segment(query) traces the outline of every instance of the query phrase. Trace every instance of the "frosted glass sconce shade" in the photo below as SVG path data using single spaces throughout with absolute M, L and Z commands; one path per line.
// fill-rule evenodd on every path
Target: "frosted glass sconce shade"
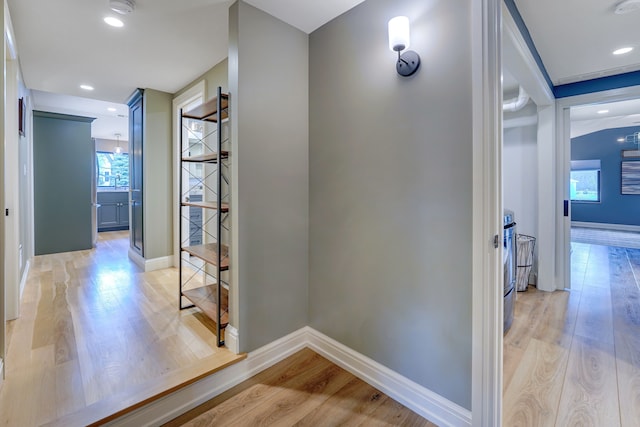
M 393 51 L 398 53 L 398 59 L 396 65 L 397 73 L 403 76 L 411 76 L 416 72 L 420 64 L 420 56 L 415 52 L 406 50 L 410 45 L 410 27 L 409 18 L 405 16 L 398 16 L 391 19 L 388 23 L 389 48 Z
M 388 22 L 389 44 L 389 48 L 393 51 L 401 51 L 407 49 L 410 44 L 410 26 L 408 17 L 404 16 L 398 16 L 393 18 Z

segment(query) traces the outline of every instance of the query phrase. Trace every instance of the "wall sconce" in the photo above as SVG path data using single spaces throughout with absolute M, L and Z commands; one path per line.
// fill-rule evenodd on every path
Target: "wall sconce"
M 408 17 L 404 16 L 398 16 L 388 21 L 389 43 L 389 48 L 393 51 L 398 52 L 398 59 L 396 65 L 397 73 L 403 76 L 409 76 L 415 73 L 419 67 L 420 63 L 420 57 L 415 51 L 405 51 L 403 54 L 402 51 L 408 48 L 410 44 L 410 26 Z

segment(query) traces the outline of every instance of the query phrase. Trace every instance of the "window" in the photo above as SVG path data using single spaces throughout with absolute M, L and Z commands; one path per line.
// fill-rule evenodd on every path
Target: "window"
M 99 188 L 110 187 L 120 189 L 126 189 L 129 185 L 129 158 L 127 153 L 97 152 L 97 185 Z
M 578 161 L 571 161 L 571 176 L 570 195 L 572 201 L 589 202 L 600 202 L 600 160 L 580 160 Z

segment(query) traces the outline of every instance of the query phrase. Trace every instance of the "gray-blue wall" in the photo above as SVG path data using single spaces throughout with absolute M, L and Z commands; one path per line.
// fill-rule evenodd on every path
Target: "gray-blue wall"
M 310 188 L 310 241 L 309 310 L 310 326 L 467 409 L 471 409 L 472 313 L 472 85 L 470 20 L 471 2 L 459 0 L 368 0 L 310 34 L 310 137 L 309 146 Z M 397 15 L 407 15 L 411 21 L 411 48 L 421 55 L 423 64 L 415 75 L 405 79 L 395 72 L 396 54 L 388 49 L 387 21 Z
M 640 131 L 640 127 L 627 127 L 623 128 L 607 129 L 571 139 L 571 160 L 594 160 L 599 159 L 601 163 L 601 202 L 572 202 L 571 217 L 572 221 L 612 224 L 640 225 L 640 195 L 621 195 L 621 149 L 638 149 L 637 145 L 630 143 L 623 143 L 617 142 L 618 138 Z
M 33 115 L 34 175 L 34 227 L 35 255 L 81 250 L 92 248 L 92 164 L 94 157 L 94 146 L 91 136 L 91 123 L 93 118 L 34 111 Z

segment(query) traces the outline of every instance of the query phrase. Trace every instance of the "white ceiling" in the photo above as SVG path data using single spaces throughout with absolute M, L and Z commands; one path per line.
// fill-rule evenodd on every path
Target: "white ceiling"
M 594 0 L 568 1 L 546 0 L 514 0 L 522 16 L 553 83 L 557 85 L 616 74 L 640 69 L 640 10 L 621 15 L 615 14 L 614 10 L 621 0 Z M 571 136 L 573 137 L 608 128 L 637 126 L 640 112 L 640 100 L 632 100 L 610 104 L 590 105 L 572 108 L 571 113 Z M 509 71 L 510 58 L 506 55 L 503 59 L 503 85 L 506 98 L 517 95 L 517 81 Z M 618 56 L 612 54 L 613 50 L 625 46 L 636 47 L 632 52 L 626 55 Z M 596 113 L 605 109 L 610 111 L 605 114 Z
M 132 14 L 122 17 L 124 28 L 112 28 L 103 23 L 103 17 L 115 14 L 109 10 L 108 0 L 8 0 L 24 82 L 33 91 L 33 103 L 36 108 L 97 117 L 93 125 L 95 138 L 113 138 L 114 133 L 123 133 L 123 140 L 127 138 L 127 118 L 104 114 L 108 105 L 124 102 L 137 86 L 174 93 L 227 56 L 228 8 L 233 0 L 136 0 L 136 9 Z M 554 0 L 515 0 L 553 82 L 559 84 L 599 76 L 640 69 L 640 11 L 624 15 L 614 15 L 615 0 L 558 1 Z M 358 0 L 245 0 L 251 4 L 308 33 L 363 1 Z M 630 54 L 614 58 L 610 51 L 623 45 L 632 45 L 637 48 Z M 518 81 L 507 76 L 504 83 L 514 92 Z M 93 92 L 82 91 L 78 86 L 84 83 L 94 86 Z M 83 97 L 108 103 L 90 102 Z M 510 58 L 503 58 L 507 67 Z
M 571 137 L 576 137 L 600 130 L 633 126 L 640 126 L 640 100 L 631 100 L 611 103 L 594 104 L 574 107 L 571 108 Z M 603 111 L 607 111 L 604 113 L 598 113 Z
M 525 22 L 533 40 L 554 85 L 558 85 L 640 69 L 640 10 L 625 14 L 615 14 L 614 9 L 622 0 L 582 0 L 578 1 L 538 0 L 515 0 L 517 7 Z M 625 46 L 636 47 L 630 54 L 616 56 L 611 53 L 616 49 Z
M 106 108 L 115 103 L 124 103 L 136 88 L 149 88 L 174 93 L 225 58 L 228 52 L 228 8 L 232 0 L 137 0 L 134 12 L 126 16 L 117 15 L 108 8 L 108 0 L 8 0 L 23 78 L 27 87 L 34 90 L 33 105 L 38 109 L 97 117 L 92 126 L 93 137 L 113 139 L 114 133 L 122 133 L 122 140 L 128 139 L 126 116 L 116 120 L 109 114 L 105 114 Z M 246 0 L 251 4 L 305 32 L 309 33 L 364 0 Z M 110 15 L 120 17 L 125 25 L 121 28 L 113 28 L 103 23 L 103 18 Z M 95 88 L 91 93 L 80 89 L 80 84 L 89 84 Z M 93 99 L 108 103 L 89 102 Z

